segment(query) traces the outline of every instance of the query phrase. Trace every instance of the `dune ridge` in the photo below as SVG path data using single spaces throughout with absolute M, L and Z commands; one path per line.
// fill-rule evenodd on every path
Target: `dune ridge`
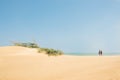
M 41 53 L 37 53 L 37 50 L 28 48 L 13 46 L 9 46 L 5 47 L 0 47 L 0 80 L 120 80 L 120 56 L 73 56 L 65 55 L 59 56 L 53 57 L 55 56 L 50 56 L 50 57 L 46 55 Z

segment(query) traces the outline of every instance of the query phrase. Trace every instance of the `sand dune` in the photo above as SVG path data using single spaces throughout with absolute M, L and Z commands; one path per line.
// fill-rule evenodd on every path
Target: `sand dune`
M 120 80 L 120 56 L 66 56 L 66 55 L 54 57 L 50 57 L 44 54 L 37 53 L 36 49 L 32 49 L 21 47 L 11 46 L 7 46 L 9 47 L 1 47 L 0 50 L 0 80 Z

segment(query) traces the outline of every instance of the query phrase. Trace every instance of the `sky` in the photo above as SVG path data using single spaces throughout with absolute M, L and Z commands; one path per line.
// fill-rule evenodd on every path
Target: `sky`
M 94 53 L 98 52 L 99 49 L 103 50 L 103 52 L 109 53 L 116 52 L 120 52 L 120 0 L 0 0 L 0 46 L 4 46 L 11 45 L 13 41 L 14 42 L 29 42 L 36 41 L 40 46 L 41 47 L 45 47 L 50 48 L 59 49 L 67 53 L 74 52 L 90 53 L 90 52 Z

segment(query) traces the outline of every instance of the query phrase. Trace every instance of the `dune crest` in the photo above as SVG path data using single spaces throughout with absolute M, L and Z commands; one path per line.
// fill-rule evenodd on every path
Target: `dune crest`
M 5 47 L 0 47 L 0 55 L 39 55 L 37 51 L 38 50 L 33 48 L 29 48 L 18 46 L 7 46 Z

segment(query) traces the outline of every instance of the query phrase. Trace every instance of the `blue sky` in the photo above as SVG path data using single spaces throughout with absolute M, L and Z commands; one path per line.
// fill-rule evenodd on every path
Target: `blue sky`
M 34 40 L 42 47 L 45 47 L 59 49 L 63 50 L 65 52 L 81 52 L 85 53 L 92 52 L 98 52 L 99 49 L 101 49 L 105 52 L 120 52 L 120 0 L 0 0 L 0 44 L 1 46 L 10 45 L 11 41 L 26 42 L 30 42 Z

